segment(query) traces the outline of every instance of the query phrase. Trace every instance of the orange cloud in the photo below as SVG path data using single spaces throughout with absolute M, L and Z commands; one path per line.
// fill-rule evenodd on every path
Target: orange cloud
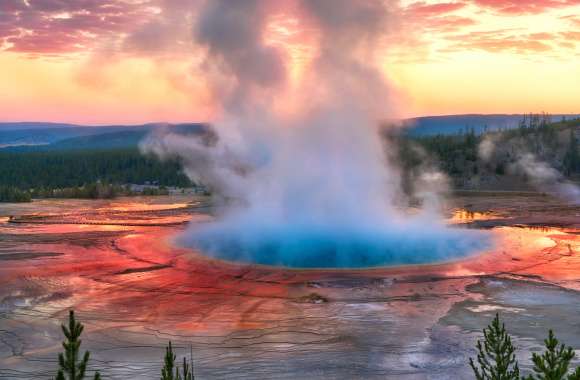
M 575 41 L 580 41 L 580 31 L 570 31 L 568 32 L 562 32 L 561 34 L 566 40 Z
M 456 42 L 449 47 L 449 51 L 475 49 L 494 53 L 509 51 L 522 54 L 547 52 L 553 49 L 549 42 L 555 38 L 553 34 L 542 32 L 544 33 L 517 34 L 510 30 L 496 30 L 498 31 L 475 32 L 457 35 L 448 39 Z
M 445 14 L 456 11 L 465 7 L 467 5 L 462 2 L 456 2 L 434 3 L 436 4 L 423 2 L 419 2 L 413 3 L 405 7 L 407 12 L 416 16 L 435 16 Z
M 573 25 L 575 27 L 579 27 L 580 29 L 580 17 L 575 15 L 566 15 L 568 16 L 563 16 L 559 18 L 566 21 L 567 21 Z
M 472 0 L 475 4 L 482 7 L 491 9 L 501 14 L 511 15 L 528 14 L 538 14 L 553 9 L 571 7 L 580 5 L 580 0 Z
M 192 28 L 198 12 L 199 0 L 0 0 L 0 94 L 5 101 L 0 106 L 2 118 L 13 120 L 28 119 L 33 104 L 36 119 L 90 122 L 135 122 L 194 119 L 199 120 L 212 112 L 212 100 L 204 81 L 213 72 L 203 65 L 203 50 L 192 42 Z M 377 54 L 384 63 L 385 72 L 413 102 L 413 114 L 504 111 L 518 112 L 544 110 L 552 112 L 578 112 L 577 103 L 580 73 L 578 64 L 580 33 L 580 0 L 402 0 L 391 2 L 395 16 L 390 20 L 389 29 Z M 316 53 L 318 31 L 301 18 L 297 0 L 266 1 L 272 8 L 263 39 L 282 52 L 291 80 L 307 74 L 308 63 Z M 482 99 L 483 94 L 493 94 L 492 81 L 499 77 L 511 87 L 519 88 L 495 103 Z M 465 94 L 467 81 L 473 94 Z M 326 0 L 332 9 L 335 0 Z M 539 87 L 541 78 L 550 78 Z M 514 75 L 524 69 L 526 75 Z

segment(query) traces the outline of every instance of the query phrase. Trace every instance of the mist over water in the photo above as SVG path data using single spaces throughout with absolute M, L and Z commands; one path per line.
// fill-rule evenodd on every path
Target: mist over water
M 205 225 L 192 225 L 179 240 L 182 244 L 200 249 L 205 254 L 221 259 L 262 264 L 309 268 L 320 267 L 354 268 L 451 260 L 488 247 L 486 235 L 480 232 L 447 228 L 436 211 L 438 187 L 423 180 L 419 195 L 424 201 L 424 209 L 411 214 L 403 210 L 405 196 L 401 190 L 399 169 L 387 157 L 392 150 L 379 135 L 380 121 L 396 115 L 391 90 L 380 69 L 381 55 L 385 53 L 384 38 L 389 32 L 390 19 L 396 10 L 383 1 L 303 0 L 275 3 L 286 5 L 274 7 L 274 1 L 217 1 L 206 2 L 194 29 L 194 41 L 207 49 L 204 65 L 208 74 L 208 82 L 221 106 L 221 115 L 211 122 L 218 138 L 211 142 L 170 133 L 152 136 L 142 148 L 163 157 L 178 157 L 191 180 L 207 184 L 224 206 L 216 222 Z M 298 42 L 278 45 L 266 41 L 272 18 L 280 14 L 289 17 L 316 37 L 308 43 L 310 53 L 297 76 L 289 73 L 297 71 L 297 63 L 289 57 Z M 438 178 L 429 174 L 422 178 Z

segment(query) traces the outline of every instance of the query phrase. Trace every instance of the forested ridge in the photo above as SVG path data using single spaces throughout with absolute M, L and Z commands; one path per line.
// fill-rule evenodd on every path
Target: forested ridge
M 412 183 L 413 174 L 422 172 L 427 161 L 449 176 L 455 188 L 476 189 L 486 188 L 499 189 L 512 184 L 514 176 L 509 169 L 524 151 L 534 154 L 540 160 L 546 162 L 568 178 L 580 178 L 580 155 L 577 134 L 580 127 L 580 119 L 551 121 L 548 114 L 525 116 L 518 128 L 502 131 L 485 132 L 480 134 L 469 128 L 455 135 L 415 136 L 401 135 L 386 137 L 397 140 L 389 146 L 398 148 L 397 161 L 401 162 L 407 183 Z M 125 184 L 152 184 L 160 186 L 188 187 L 193 185 L 183 173 L 179 162 L 175 160 L 162 161 L 151 155 L 144 155 L 136 148 L 45 151 L 20 151 L 0 150 L 0 201 L 28 201 L 32 197 L 84 197 L 88 198 L 131 194 Z M 496 146 L 494 156 L 485 162 L 480 159 L 478 152 L 481 143 L 486 138 L 491 139 Z
M 182 172 L 180 164 L 176 160 L 162 161 L 152 156 L 143 155 L 136 149 L 130 149 L 54 151 L 22 152 L 0 151 L 0 202 L 26 202 L 33 198 L 110 198 L 120 195 L 131 195 L 135 194 L 125 184 L 148 184 L 157 185 L 161 188 L 146 188 L 140 193 L 152 195 L 166 194 L 165 186 L 188 187 L 193 185 Z
M 191 186 L 190 182 L 181 170 L 180 164 L 176 161 L 167 161 L 163 162 L 152 156 L 144 156 L 136 149 L 117 149 L 113 150 L 33 152 L 0 152 L 0 186 L 10 186 L 25 190 L 44 188 L 60 188 L 75 187 L 98 181 L 105 183 L 120 184 L 144 184 L 148 182 L 164 186 L 173 186 L 182 187 Z
M 580 156 L 578 136 L 580 129 L 580 119 L 564 119 L 553 122 L 548 114 L 531 114 L 522 119 L 518 128 L 480 133 L 476 133 L 473 129 L 467 128 L 455 135 L 442 135 L 411 137 L 395 137 L 399 153 L 398 157 L 406 174 L 412 175 L 414 171 L 421 172 L 426 162 L 433 164 L 440 170 L 448 175 L 455 189 L 488 189 L 507 190 L 506 186 L 524 186 L 528 179 L 514 169 L 521 157 L 527 154 L 533 155 L 538 162 L 542 162 L 560 173 L 565 178 L 577 180 L 580 176 Z M 483 140 L 487 140 L 493 147 L 493 152 L 487 160 L 482 159 L 480 152 Z

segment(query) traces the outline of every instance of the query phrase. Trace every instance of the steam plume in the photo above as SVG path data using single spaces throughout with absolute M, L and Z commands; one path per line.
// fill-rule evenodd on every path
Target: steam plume
M 566 180 L 562 174 L 555 168 L 532 153 L 523 149 L 515 150 L 515 160 L 508 168 L 512 174 L 523 174 L 528 177 L 531 185 L 538 190 L 551 194 L 573 204 L 580 204 L 580 188 L 572 183 Z M 479 145 L 478 150 L 479 157 L 485 162 L 491 162 L 497 149 L 498 137 L 486 136 Z
M 394 200 L 400 198 L 400 176 L 397 168 L 387 164 L 383 142 L 378 133 L 379 122 L 392 114 L 389 104 L 390 89 L 379 68 L 378 52 L 383 52 L 383 37 L 388 31 L 390 9 L 383 1 L 304 0 L 285 3 L 281 10 L 273 8 L 274 2 L 245 0 L 234 1 L 216 0 L 205 3 L 194 31 L 194 38 L 207 52 L 204 66 L 215 95 L 221 102 L 223 114 L 213 122 L 218 139 L 209 144 L 169 133 L 151 138 L 143 147 L 163 157 L 176 156 L 182 160 L 186 173 L 195 180 L 199 180 L 225 199 L 234 199 L 217 222 L 206 226 L 193 226 L 181 239 L 184 244 L 195 246 L 218 258 L 301 267 L 354 267 L 425 262 L 448 259 L 485 246 L 487 241 L 478 233 L 447 229 L 432 211 L 424 211 L 411 216 L 396 207 Z M 290 81 L 288 49 L 263 42 L 273 12 L 290 13 L 317 36 L 311 47 L 314 52 L 298 80 Z
M 541 190 L 549 193 L 575 204 L 580 204 L 580 188 L 572 183 L 565 181 L 563 175 L 545 162 L 538 160 L 536 156 L 530 153 L 525 153 L 519 157 L 514 166 L 514 170 L 525 173 L 531 180 L 532 185 Z

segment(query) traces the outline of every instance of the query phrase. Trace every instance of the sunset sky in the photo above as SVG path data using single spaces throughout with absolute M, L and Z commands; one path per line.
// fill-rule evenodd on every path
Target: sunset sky
M 0 0 L 0 121 L 48 121 L 92 124 L 197 121 L 206 121 L 215 111 L 204 77 L 202 49 L 192 41 L 192 30 L 201 1 L 191 0 Z M 480 0 L 447 2 L 405 0 L 391 3 L 392 13 L 381 51 L 380 66 L 393 85 L 402 116 L 472 113 L 518 113 L 527 112 L 580 113 L 580 0 Z M 264 41 L 287 51 L 290 77 L 299 76 L 304 64 L 312 54 L 312 40 L 317 33 L 300 22 L 289 5 L 274 8 Z M 283 0 L 276 4 L 289 3 L 293 0 Z

